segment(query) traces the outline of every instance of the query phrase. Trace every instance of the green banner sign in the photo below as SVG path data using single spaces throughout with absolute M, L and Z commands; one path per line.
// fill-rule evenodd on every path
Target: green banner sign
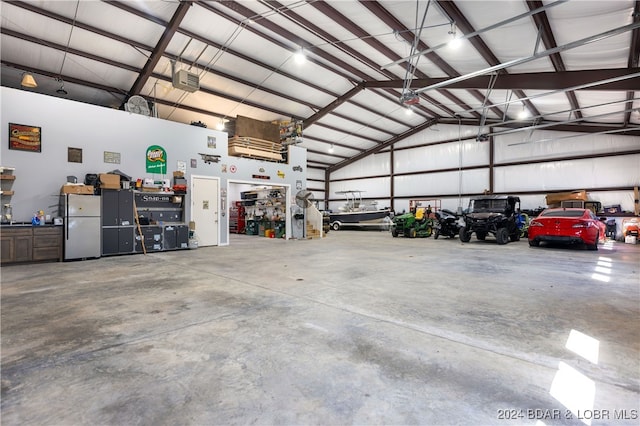
M 160 146 L 156 145 L 152 145 L 147 148 L 146 155 L 146 172 L 156 174 L 166 174 L 167 170 L 167 160 L 166 151 Z

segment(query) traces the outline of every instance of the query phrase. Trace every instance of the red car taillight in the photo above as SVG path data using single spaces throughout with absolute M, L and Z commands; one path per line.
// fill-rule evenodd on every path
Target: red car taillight
M 529 225 L 529 227 L 539 227 L 543 226 L 543 224 L 535 220 L 532 220 Z
M 591 222 L 579 222 L 573 225 L 572 224 L 572 228 L 588 228 L 593 226 L 595 225 Z

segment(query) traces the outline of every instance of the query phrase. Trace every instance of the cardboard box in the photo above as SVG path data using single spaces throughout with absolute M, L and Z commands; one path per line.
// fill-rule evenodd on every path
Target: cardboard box
M 561 201 L 577 200 L 588 201 L 587 195 L 585 190 L 576 190 L 569 192 L 552 193 L 546 195 L 546 202 L 548 206 L 555 204 L 563 202 Z
M 92 185 L 74 184 L 68 185 L 62 185 L 60 192 L 62 194 L 73 194 L 90 195 L 94 195 L 94 188 Z
M 100 174 L 99 177 L 100 183 L 100 187 L 104 189 L 121 189 L 120 180 L 120 176 L 115 174 Z
M 280 142 L 280 129 L 278 124 L 274 124 L 270 122 L 266 122 L 238 115 L 235 120 L 230 120 L 229 123 L 228 134 L 230 138 L 235 136 L 255 138 L 275 142 Z

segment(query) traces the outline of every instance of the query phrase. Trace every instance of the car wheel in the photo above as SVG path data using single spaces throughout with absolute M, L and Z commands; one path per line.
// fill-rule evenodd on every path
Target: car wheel
M 501 245 L 507 244 L 509 240 L 509 234 L 507 229 L 505 228 L 499 228 L 496 233 L 496 239 L 498 244 Z
M 486 238 L 486 233 L 484 232 L 476 232 L 476 239 L 484 241 Z
M 532 247 L 538 247 L 540 245 L 540 241 L 533 239 L 535 240 L 529 240 L 529 246 Z
M 593 245 L 587 245 L 587 249 L 589 250 L 596 251 L 598 250 L 599 236 L 599 232 L 596 236 L 595 240 Z
M 338 222 L 334 222 L 331 226 L 334 231 L 338 231 L 340 228 L 340 224 Z
M 464 227 L 460 230 L 459 238 L 461 242 L 469 242 L 471 238 L 471 232 L 466 229 L 468 228 Z

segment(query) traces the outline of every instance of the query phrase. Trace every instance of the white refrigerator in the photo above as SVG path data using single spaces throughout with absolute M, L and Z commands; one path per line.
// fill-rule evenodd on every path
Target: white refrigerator
M 64 215 L 64 260 L 91 258 L 97 258 L 101 256 L 101 196 L 91 195 L 66 194 L 61 196 L 63 209 L 61 213 Z

